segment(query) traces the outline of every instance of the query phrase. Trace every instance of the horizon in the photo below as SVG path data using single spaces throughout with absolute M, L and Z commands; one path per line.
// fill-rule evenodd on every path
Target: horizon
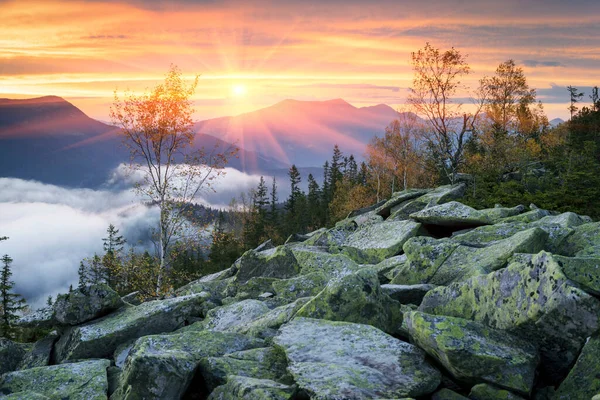
M 279 4 L 267 1 L 248 4 L 236 1 L 196 4 L 181 0 L 167 4 L 158 1 L 106 0 L 75 2 L 1 2 L 6 23 L 1 27 L 0 58 L 4 67 L 0 97 L 21 98 L 55 95 L 65 98 L 94 119 L 107 121 L 114 90 L 140 92 L 162 80 L 171 63 L 178 65 L 186 77 L 201 76 L 194 100 L 199 120 L 238 115 L 267 107 L 286 99 L 313 101 L 340 98 L 357 107 L 385 104 L 395 109 L 403 105 L 411 83 L 410 52 L 419 50 L 427 41 L 443 50 L 453 46 L 466 55 L 473 72 L 464 83 L 472 84 L 485 75 L 490 76 L 501 62 L 513 59 L 522 67 L 531 87 L 535 88 L 549 118 L 567 119 L 568 93 L 565 86 L 572 85 L 587 93 L 582 102 L 587 104 L 589 91 L 600 79 L 597 63 L 600 44 L 600 3 L 582 0 L 566 4 L 556 1 L 533 1 L 526 4 L 513 0 L 499 4 L 492 2 L 437 1 L 426 5 L 411 0 L 400 4 L 385 0 L 379 0 L 366 7 L 358 1 L 345 2 L 343 7 L 336 1 Z

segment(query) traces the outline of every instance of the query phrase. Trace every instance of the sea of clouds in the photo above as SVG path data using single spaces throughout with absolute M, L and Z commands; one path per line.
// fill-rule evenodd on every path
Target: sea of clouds
M 103 252 L 102 238 L 106 237 L 106 230 L 109 224 L 115 225 L 130 243 L 142 247 L 149 246 L 149 231 L 157 226 L 158 208 L 145 205 L 132 189 L 136 178 L 123 165 L 114 170 L 104 186 L 100 189 L 69 188 L 12 178 L 0 178 L 0 236 L 8 236 L 9 240 L 0 242 L 0 256 L 7 254 L 13 259 L 12 268 L 15 291 L 23 295 L 33 309 L 42 307 L 48 297 L 67 292 L 70 285 L 77 286 L 77 270 L 81 260 L 94 254 Z M 232 198 L 257 186 L 260 176 L 247 174 L 231 168 L 226 168 L 226 174 L 215 183 L 213 191 L 205 191 L 196 199 L 198 203 L 216 208 L 226 208 Z

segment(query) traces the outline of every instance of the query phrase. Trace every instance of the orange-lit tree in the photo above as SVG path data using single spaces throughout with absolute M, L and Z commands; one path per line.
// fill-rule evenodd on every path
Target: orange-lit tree
M 120 127 L 124 143 L 130 152 L 132 170 L 143 177 L 135 187 L 137 192 L 159 208 L 160 213 L 157 242 L 157 251 L 160 264 L 156 278 L 156 288 L 157 294 L 168 288 L 168 284 L 163 280 L 169 264 L 169 251 L 174 241 L 189 234 L 190 224 L 186 216 L 187 210 L 185 205 L 194 202 L 200 193 L 207 190 L 213 190 L 212 185 L 224 172 L 223 168 L 229 158 L 237 149 L 231 148 L 194 149 L 193 108 L 191 97 L 195 91 L 198 80 L 198 75 L 191 85 L 186 84 L 181 72 L 177 67 L 172 65 L 163 82 L 150 91 L 138 96 L 127 92 L 121 100 L 116 92 L 110 114 L 112 122 Z

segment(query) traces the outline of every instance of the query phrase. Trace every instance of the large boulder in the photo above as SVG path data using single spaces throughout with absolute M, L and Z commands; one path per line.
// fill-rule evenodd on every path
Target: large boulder
M 86 400 L 105 400 L 108 388 L 107 375 L 106 371 L 110 364 L 110 360 L 88 360 L 80 362 L 33 368 L 9 373 L 0 376 L 0 393 L 7 395 L 14 394 L 19 399 L 34 399 L 38 395 L 53 399 Z
M 120 296 L 106 284 L 102 283 L 84 287 L 65 294 L 58 295 L 56 301 L 53 306 L 55 313 L 55 318 L 60 324 L 67 325 L 77 325 L 101 317 L 114 311 L 122 307 L 124 303 Z
M 551 379 L 558 380 L 563 378 L 576 358 L 586 339 L 599 329 L 600 302 L 589 294 L 575 286 L 563 273 L 556 259 L 549 253 L 541 252 L 529 262 L 514 261 L 508 267 L 486 275 L 475 276 L 463 282 L 454 283 L 446 287 L 439 287 L 427 293 L 420 306 L 420 311 L 432 314 L 458 317 L 481 322 L 491 327 L 512 332 L 540 347 L 543 370 Z
M 496 386 L 484 383 L 473 386 L 469 394 L 469 398 L 473 400 L 526 400 L 522 397 L 512 392 Z
M 298 310 L 311 300 L 311 297 L 303 297 L 293 302 L 273 309 L 251 322 L 237 327 L 235 331 L 242 333 L 263 338 L 269 338 L 274 336 L 280 326 L 290 321 L 294 317 Z
M 412 237 L 417 235 L 422 224 L 407 220 L 405 221 L 386 221 L 381 223 L 365 226 L 359 229 L 349 236 L 344 243 L 343 246 L 351 249 L 355 249 L 367 255 L 377 262 L 396 255 L 402 251 L 402 247 L 405 242 Z
M 4 373 L 16 370 L 22 361 L 25 356 L 27 352 L 27 347 L 19 343 L 14 342 L 8 339 L 0 338 L 0 375 Z
M 54 315 L 54 310 L 52 306 L 48 306 L 29 313 L 22 316 L 16 321 L 15 325 L 23 328 L 44 329 L 50 329 L 56 326 L 57 322 Z
M 249 299 L 238 302 L 228 305 L 212 309 L 207 314 L 205 319 L 190 326 L 185 329 L 195 330 L 228 331 L 234 331 L 241 328 L 270 311 L 268 307 L 261 301 Z
M 434 358 L 450 372 L 456 380 L 473 384 L 474 383 L 487 382 L 499 385 L 527 395 L 531 392 L 533 386 L 537 364 L 539 360 L 536 347 L 530 343 L 506 332 L 490 328 L 480 323 L 460 318 L 432 315 L 415 311 L 404 314 L 406 325 L 412 341 Z
M 295 316 L 323 319 L 334 321 L 345 321 L 372 325 L 391 334 L 396 333 L 400 327 L 402 322 L 401 305 L 382 292 L 376 272 L 368 267 L 358 272 L 335 281 L 331 281 L 326 288 L 306 304 L 297 312 Z
M 58 362 L 89 358 L 110 358 L 119 345 L 142 336 L 165 332 L 170 332 L 185 325 L 189 320 L 200 316 L 205 298 L 202 294 L 198 294 L 162 300 L 150 301 L 137 306 L 128 306 L 100 319 L 92 321 L 82 325 L 68 328 L 56 344 L 55 354 Z
M 525 211 L 525 206 L 521 205 L 516 206 L 511 208 L 507 207 L 503 207 L 497 204 L 494 208 L 479 210 L 479 212 L 483 214 L 488 218 L 494 223 L 496 223 L 502 219 L 518 215 Z
M 18 369 L 26 369 L 47 366 L 51 361 L 51 356 L 55 342 L 59 339 L 59 335 L 56 331 L 52 331 L 47 336 L 36 342 L 23 358 Z
M 233 352 L 264 346 L 262 340 L 252 338 L 239 334 L 226 332 L 204 331 L 186 331 L 168 335 L 156 335 L 146 336 L 138 339 L 127 357 L 123 370 L 119 389 L 114 393 L 111 399 L 120 400 L 144 400 L 179 399 L 185 393 L 193 379 L 196 370 L 201 360 L 207 357 L 217 357 Z
M 394 221 L 409 219 L 409 215 L 427 208 L 432 207 L 463 197 L 466 188 L 465 184 L 461 183 L 456 185 L 451 185 L 441 186 L 435 189 L 429 191 L 425 194 L 415 199 L 398 204 L 390 210 L 391 214 L 387 220 Z
M 600 393 L 600 339 L 596 333 L 595 335 L 588 339 L 575 364 L 569 373 L 567 377 L 561 384 L 554 398 L 558 400 L 581 399 L 590 399 L 595 395 Z
M 428 292 L 436 287 L 435 285 L 424 284 L 410 285 L 405 285 L 385 284 L 381 286 L 383 293 L 402 304 L 412 304 L 419 305 L 426 294 Z
M 399 192 L 394 192 L 389 200 L 385 201 L 382 205 L 378 206 L 375 210 L 376 213 L 381 216 L 385 219 L 389 217 L 395 209 L 400 206 L 409 201 L 422 196 L 428 193 L 432 189 L 409 189 Z
M 589 248 L 600 246 L 600 222 L 594 222 L 581 225 L 574 228 L 574 233 L 570 236 L 566 238 L 561 247 L 559 253 L 568 256 L 573 256 L 577 253 L 585 250 Z
M 362 268 L 353 260 L 344 254 L 330 254 L 325 248 L 313 246 L 300 246 L 291 249 L 301 269 L 301 275 L 307 275 L 314 273 L 321 273 L 325 275 L 330 279 L 339 278 L 353 273 Z
M 300 268 L 292 251 L 287 246 L 278 246 L 280 247 L 259 252 L 249 251 L 244 254 L 236 263 L 238 270 L 235 279 L 238 284 L 243 284 L 252 278 L 259 277 L 285 279 L 295 276 L 300 272 Z
M 459 202 L 452 201 L 447 203 L 424 209 L 415 213 L 410 214 L 410 218 L 427 225 L 435 225 L 445 227 L 450 227 L 456 229 L 461 229 L 493 224 L 492 221 L 487 215 Z
M 566 277 L 579 284 L 582 289 L 594 295 L 600 295 L 600 257 L 567 257 L 554 255 L 554 258 L 562 270 Z
M 284 280 L 279 280 L 273 283 L 274 290 L 278 298 L 283 299 L 287 302 L 292 302 L 299 298 L 313 296 L 317 294 L 326 286 L 330 279 L 324 272 L 313 272 L 312 273 L 300 275 L 296 277 Z
M 445 239 L 438 240 L 433 238 L 421 236 L 409 239 L 404 245 L 403 248 L 407 260 L 405 264 L 395 271 L 395 276 L 391 279 L 391 284 L 409 285 L 427 283 L 436 273 L 440 267 L 458 246 L 458 244 Z
M 280 334 L 274 338 L 274 343 L 285 351 L 289 364 L 288 371 L 292 374 L 298 386 L 309 394 L 311 398 L 332 400 L 413 397 L 426 395 L 433 392 L 440 383 L 440 373 L 426 362 L 424 352 L 412 345 L 398 340 L 371 326 L 359 324 L 302 318 L 296 318 L 280 329 Z
M 208 398 L 208 400 L 291 400 L 295 392 L 295 387 L 286 385 L 267 379 L 259 379 L 241 376 L 230 376 L 225 384 L 215 389 Z

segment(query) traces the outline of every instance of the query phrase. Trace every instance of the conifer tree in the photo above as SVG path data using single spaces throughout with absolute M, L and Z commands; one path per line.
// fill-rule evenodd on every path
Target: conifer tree
M 78 288 L 81 289 L 87 285 L 89 283 L 87 275 L 86 266 L 83 261 L 84 260 L 80 261 L 80 265 L 78 271 L 78 277 L 79 279 L 78 284 Z
M 12 275 L 11 268 L 12 258 L 7 255 L 4 255 L 1 260 L 2 264 L 2 269 L 0 273 L 0 337 L 13 338 L 14 332 L 13 324 L 18 318 L 18 313 L 26 308 L 25 300 L 18 294 L 12 292 L 15 283 L 9 279 Z
M 308 215 L 309 227 L 311 230 L 317 228 L 323 224 L 323 215 L 321 204 L 321 192 L 318 184 L 314 178 L 312 174 L 308 174 L 308 181 L 307 209 Z
M 572 120 L 576 112 L 577 112 L 578 108 L 575 104 L 580 101 L 581 97 L 583 97 L 584 93 L 579 91 L 576 87 L 570 85 L 566 87 L 568 91 L 570 96 L 570 105 L 568 108 Z
M 105 254 L 102 258 L 102 264 L 105 270 L 104 273 L 104 277 L 108 285 L 112 287 L 116 286 L 120 268 L 121 267 L 120 254 L 126 241 L 113 224 L 109 224 L 107 231 L 108 236 L 106 238 L 102 238 Z
M 299 232 L 303 227 L 301 221 L 305 219 L 305 216 L 301 212 L 303 207 L 305 207 L 305 203 L 304 195 L 300 188 L 301 176 L 296 166 L 293 164 L 288 173 L 290 178 L 290 186 L 291 190 L 290 195 L 285 205 L 285 208 L 287 212 L 287 234 Z

